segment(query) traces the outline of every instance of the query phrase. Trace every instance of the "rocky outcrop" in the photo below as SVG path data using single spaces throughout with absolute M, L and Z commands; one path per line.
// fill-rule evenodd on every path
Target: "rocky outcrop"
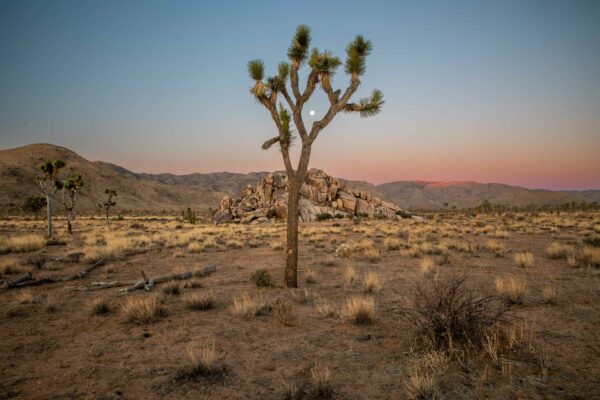
M 336 179 L 317 169 L 310 169 L 307 174 L 306 181 L 302 186 L 300 192 L 300 221 L 313 221 L 330 216 L 336 218 L 355 216 L 363 216 L 394 219 L 399 217 L 399 210 L 405 216 L 411 214 L 391 203 L 383 201 L 365 191 L 358 191 L 346 186 Z M 214 223 L 219 223 L 232 221 L 243 223 L 261 223 L 270 221 L 274 219 L 285 219 L 287 215 L 287 180 L 284 174 L 269 174 L 255 186 L 249 185 L 243 190 L 239 199 L 235 200 L 228 195 L 224 196 L 220 202 L 219 209 L 213 216 Z

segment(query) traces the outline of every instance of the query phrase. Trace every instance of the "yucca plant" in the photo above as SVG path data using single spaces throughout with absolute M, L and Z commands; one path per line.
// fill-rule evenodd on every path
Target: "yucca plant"
M 311 36 L 310 27 L 301 24 L 297 29 L 287 53 L 289 61 L 280 63 L 275 76 L 265 77 L 265 67 L 262 60 L 257 59 L 248 62 L 248 72 L 254 83 L 250 90 L 255 99 L 268 110 L 277 128 L 278 134 L 263 143 L 262 148 L 266 150 L 278 142 L 284 163 L 288 180 L 287 243 L 285 281 L 287 287 L 297 287 L 298 235 L 298 222 L 300 189 L 305 180 L 309 163 L 312 145 L 322 130 L 326 128 L 339 112 L 357 112 L 362 117 L 373 116 L 380 111 L 384 103 L 382 91 L 374 90 L 371 96 L 354 102 L 349 102 L 360 85 L 360 77 L 366 72 L 366 59 L 372 49 L 372 43 L 359 35 L 346 48 L 345 72 L 349 75 L 349 83 L 344 92 L 332 88 L 332 79 L 343 62 L 328 49 L 322 52 L 315 48 L 310 49 Z M 322 118 L 314 122 L 309 130 L 305 126 L 302 115 L 303 107 L 311 97 L 318 83 L 329 99 L 329 108 Z M 289 150 L 295 138 L 295 132 L 299 135 L 302 143 L 301 152 L 297 166 L 294 170 L 290 157 Z M 299 69 L 305 65 L 310 69 L 305 89 L 301 92 L 299 82 Z M 284 102 L 277 102 L 280 94 Z M 292 92 L 287 92 L 289 84 Z M 292 120 L 295 128 L 291 127 Z
M 72 221 L 73 215 L 72 213 L 76 202 L 77 196 L 84 184 L 83 177 L 79 174 L 74 174 L 69 177 L 62 183 L 62 187 L 63 205 L 65 209 L 67 216 L 67 223 L 68 233 L 72 235 Z
M 40 172 L 37 179 L 41 190 L 42 195 L 46 198 L 47 214 L 47 234 L 48 238 L 52 238 L 52 218 L 53 206 L 52 201 L 53 197 L 62 186 L 62 184 L 58 178 L 59 171 L 66 165 L 64 161 L 60 160 L 51 160 L 39 165 L 38 168 Z
M 98 206 L 104 211 L 105 215 L 106 224 L 109 225 L 110 219 L 109 220 L 110 213 L 110 209 L 116 205 L 116 201 L 112 200 L 117 196 L 117 194 L 116 190 L 109 188 L 105 189 L 106 201 Z

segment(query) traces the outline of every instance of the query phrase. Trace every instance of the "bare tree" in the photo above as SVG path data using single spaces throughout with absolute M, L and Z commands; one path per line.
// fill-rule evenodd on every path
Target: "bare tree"
M 46 198 L 47 210 L 47 235 L 50 239 L 52 236 L 52 214 L 53 210 L 52 205 L 52 199 L 57 190 L 61 188 L 62 184 L 58 179 L 59 170 L 65 166 L 65 163 L 61 160 L 55 160 L 51 161 L 48 161 L 38 166 L 40 173 L 38 176 L 38 181 L 42 194 Z
M 363 117 L 376 115 L 384 104 L 382 91 L 374 90 L 369 98 L 363 98 L 355 103 L 349 101 L 361 83 L 360 76 L 364 74 L 366 69 L 366 58 L 372 50 L 372 43 L 359 35 L 346 48 L 345 72 L 349 75 L 350 80 L 348 86 L 344 92 L 332 89 L 332 80 L 338 67 L 342 66 L 342 61 L 327 50 L 320 52 L 316 47 L 309 52 L 311 39 L 309 26 L 299 25 L 287 53 L 290 63 L 280 62 L 277 75 L 265 78 L 263 61 L 257 59 L 248 62 L 248 72 L 255 83 L 251 90 L 256 100 L 268 110 L 278 130 L 278 135 L 266 141 L 261 147 L 266 150 L 278 142 L 288 178 L 287 248 L 286 257 L 285 282 L 287 287 L 297 287 L 298 235 L 299 197 L 302 185 L 305 181 L 313 142 L 340 111 L 357 112 Z M 303 107 L 312 96 L 319 82 L 329 101 L 329 108 L 322 118 L 313 122 L 309 132 L 305 126 L 302 115 Z M 292 120 L 301 139 L 302 146 L 297 167 L 293 168 L 289 152 L 294 136 L 294 131 L 291 126 Z M 304 91 L 300 91 L 298 71 L 307 62 L 310 70 Z M 284 99 L 286 105 L 276 102 L 280 93 Z M 291 87 L 291 95 L 287 89 L 288 80 Z
M 72 212 L 74 208 L 77 196 L 84 184 L 81 174 L 75 174 L 68 177 L 62 185 L 62 193 L 63 203 L 65 210 L 67 214 L 67 220 L 68 234 L 72 234 L 72 219 L 73 217 Z
M 115 190 L 106 188 L 104 193 L 105 193 L 107 197 L 105 202 L 99 205 L 104 210 L 105 214 L 106 224 L 109 225 L 109 221 L 110 209 L 117 204 L 116 203 L 113 199 L 113 198 L 117 196 L 117 192 Z

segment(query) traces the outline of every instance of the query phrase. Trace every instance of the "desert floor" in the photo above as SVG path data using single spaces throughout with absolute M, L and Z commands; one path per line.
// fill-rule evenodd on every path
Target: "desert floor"
M 76 218 L 73 237 L 66 236 L 64 219 L 55 219 L 57 241 L 44 241 L 44 221 L 16 219 L 0 221 L 0 281 L 7 282 L 30 270 L 34 279 L 46 276 L 58 279 L 78 272 L 102 259 L 105 263 L 80 279 L 22 288 L 3 288 L 0 292 L 0 398 L 41 399 L 274 399 L 283 398 L 390 399 L 406 398 L 581 399 L 600 398 L 600 256 L 591 239 L 600 235 L 600 213 L 522 214 L 494 215 L 437 215 L 423 221 L 344 220 L 302 224 L 299 269 L 299 289 L 283 288 L 285 226 L 193 225 L 167 218 L 134 218 L 111 222 L 109 229 L 101 219 Z M 476 296 L 490 296 L 509 311 L 480 339 L 471 336 L 469 342 L 453 341 L 447 346 L 427 342 L 413 319 L 405 318 L 415 306 L 415 292 L 418 287 L 435 287 L 465 275 L 464 289 L 473 289 Z M 141 278 L 142 270 L 148 278 L 174 273 L 195 272 L 195 277 L 159 284 L 148 290 L 120 291 Z M 367 323 L 355 324 L 349 301 L 356 300 L 366 306 Z M 256 287 L 251 274 L 265 268 L 273 278 L 274 287 Z M 216 272 L 202 277 L 198 270 L 216 264 Z M 91 290 L 97 282 L 116 282 L 114 287 Z M 204 310 L 191 308 L 199 298 L 209 303 Z

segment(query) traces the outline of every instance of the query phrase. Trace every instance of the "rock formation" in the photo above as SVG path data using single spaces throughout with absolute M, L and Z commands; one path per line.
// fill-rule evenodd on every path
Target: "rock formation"
M 307 174 L 306 181 L 301 188 L 300 209 L 300 221 L 314 221 L 320 218 L 329 216 L 337 218 L 355 216 L 364 216 L 393 219 L 401 217 L 397 215 L 399 210 L 404 217 L 411 214 L 391 203 L 383 201 L 367 192 L 355 190 L 342 184 L 336 179 L 317 169 L 310 169 Z M 219 210 L 213 215 L 213 220 L 217 223 L 232 221 L 243 223 L 260 223 L 275 219 L 285 219 L 287 214 L 287 180 L 284 174 L 269 174 L 255 186 L 249 185 L 242 191 L 240 199 L 234 200 L 228 194 L 220 200 Z

